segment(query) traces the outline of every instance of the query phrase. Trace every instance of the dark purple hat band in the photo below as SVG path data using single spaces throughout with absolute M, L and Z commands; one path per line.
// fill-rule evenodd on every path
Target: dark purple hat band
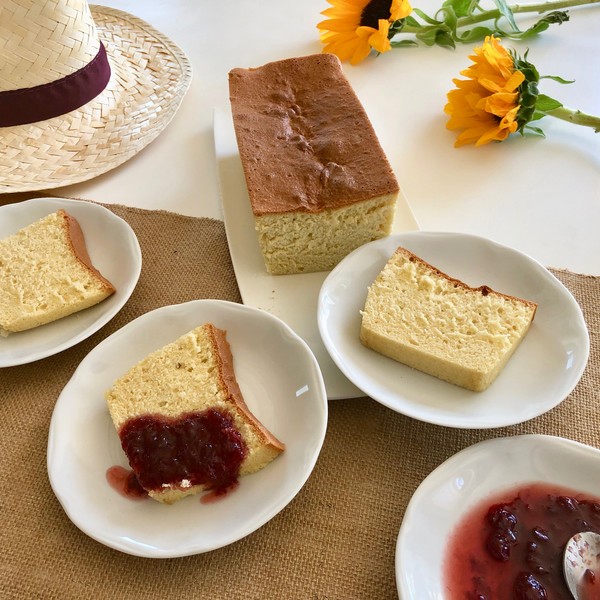
M 100 43 L 99 51 L 89 64 L 75 72 L 60 79 L 49 83 L 29 88 L 25 88 L 0 92 L 0 127 L 16 126 L 50 119 L 67 113 L 84 105 L 100 94 L 106 87 L 112 74 L 104 46 Z

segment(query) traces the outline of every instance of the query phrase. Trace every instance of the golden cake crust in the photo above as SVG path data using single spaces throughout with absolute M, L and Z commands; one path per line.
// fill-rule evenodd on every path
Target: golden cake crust
M 79 223 L 75 218 L 63 209 L 59 209 L 58 213 L 63 220 L 65 229 L 68 233 L 68 237 L 74 256 L 78 259 L 82 266 L 88 270 L 92 276 L 96 278 L 106 288 L 107 292 L 111 294 L 116 291 L 112 283 L 105 278 L 93 265 L 88 252 L 83 232 Z
M 233 69 L 229 74 L 230 97 L 237 140 L 254 216 L 293 212 L 316 213 L 399 192 L 398 183 L 363 107 L 344 75 L 339 59 L 331 54 L 319 54 L 273 62 L 254 69 Z
M 249 409 L 245 401 L 235 375 L 233 361 L 233 357 L 230 345 L 226 338 L 226 332 L 209 323 L 205 325 L 208 332 L 219 366 L 219 375 L 222 387 L 227 390 L 227 395 L 231 403 L 232 409 L 236 410 L 242 419 L 252 424 L 262 444 L 271 446 L 275 452 L 281 452 L 285 449 L 285 445 L 272 434 L 266 428 L 254 415 Z

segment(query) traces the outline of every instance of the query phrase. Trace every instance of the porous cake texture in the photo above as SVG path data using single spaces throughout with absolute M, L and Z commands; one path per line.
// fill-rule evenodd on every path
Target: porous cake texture
M 24 331 L 56 320 L 95 305 L 115 292 L 115 288 L 92 264 L 86 247 L 83 233 L 76 219 L 61 209 L 25 227 L 7 238 L 0 240 L 0 334 L 5 336 L 12 332 Z
M 235 375 L 232 352 L 224 331 L 209 323 L 205 323 L 144 358 L 114 383 L 106 395 L 109 411 L 117 432 L 121 435 L 126 425 L 132 420 L 146 415 L 154 418 L 175 420 L 205 413 L 211 410 L 227 416 L 243 440 L 244 456 L 238 475 L 246 475 L 262 469 L 284 451 L 284 445 L 263 426 L 247 407 Z M 176 475 L 171 481 L 162 481 L 159 487 L 147 490 L 149 496 L 161 502 L 170 504 L 187 496 L 210 488 L 210 482 L 197 483 L 184 469 L 180 472 L 172 465 L 166 465 L 167 469 Z M 197 457 L 202 455 L 202 439 L 192 439 L 182 453 Z M 128 460 L 143 487 L 146 474 L 135 466 L 130 452 Z M 140 452 L 161 452 L 158 448 L 136 448 Z M 176 463 L 183 457 L 169 454 L 169 462 Z M 181 444 L 181 440 L 164 439 L 164 444 Z M 193 464 L 192 468 L 201 468 L 206 465 Z
M 350 252 L 365 243 L 389 235 L 393 222 L 399 186 L 364 108 L 344 75 L 339 59 L 331 54 L 319 54 L 268 63 L 261 67 L 249 69 L 235 68 L 229 74 L 230 99 L 235 130 L 259 243 L 268 273 L 277 275 L 329 270 Z
M 409 366 L 459 386 L 475 391 L 483 391 L 494 381 L 526 334 L 535 315 L 537 305 L 533 302 L 497 292 L 484 285 L 475 289 L 447 275 L 401 246 L 395 252 L 369 288 L 361 322 L 360 339 L 364 345 L 382 354 Z

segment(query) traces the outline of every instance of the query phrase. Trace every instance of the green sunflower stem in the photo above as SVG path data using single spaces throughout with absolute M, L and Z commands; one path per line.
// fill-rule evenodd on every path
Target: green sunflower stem
M 508 9 L 514 14 L 527 13 L 539 13 L 537 14 L 549 13 L 563 9 L 600 3 L 600 0 L 545 0 L 547 1 L 530 4 L 522 4 L 508 5 Z M 460 17 L 455 21 L 454 28 L 456 30 L 477 24 L 500 19 L 503 15 L 501 11 L 497 8 L 479 12 L 466 16 Z M 409 34 L 417 34 L 422 31 L 423 25 L 416 26 L 408 24 L 404 24 L 398 33 Z
M 544 13 L 579 6 L 594 4 L 600 2 L 600 0 L 549 0 L 544 2 L 532 4 L 514 5 L 508 5 L 513 14 L 526 13 Z M 485 11 L 471 16 L 459 18 L 456 23 L 457 28 L 500 18 L 503 15 L 499 9 L 495 9 Z
M 553 110 L 546 111 L 546 115 L 550 116 L 575 124 L 593 128 L 596 133 L 600 133 L 600 117 L 587 114 L 581 111 L 568 108 L 563 106 L 564 107 L 557 108 Z

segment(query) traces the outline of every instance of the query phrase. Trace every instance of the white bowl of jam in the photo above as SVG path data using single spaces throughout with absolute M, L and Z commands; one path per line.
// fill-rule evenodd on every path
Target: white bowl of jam
M 562 574 L 562 558 L 565 544 L 572 535 L 580 531 L 600 531 L 600 450 L 567 439 L 541 435 L 526 435 L 489 440 L 473 445 L 450 458 L 429 475 L 417 489 L 407 508 L 398 538 L 396 552 L 396 576 L 399 595 L 403 600 L 558 600 L 571 598 Z M 589 598 L 600 597 L 600 574 L 596 574 L 596 595 Z

